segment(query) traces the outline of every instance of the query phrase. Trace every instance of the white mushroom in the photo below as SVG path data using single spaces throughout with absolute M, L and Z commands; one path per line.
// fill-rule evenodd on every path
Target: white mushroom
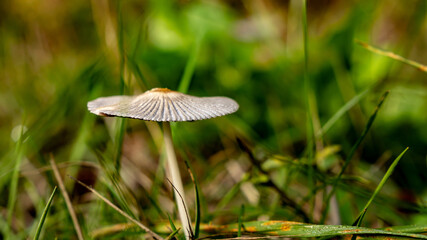
M 238 110 L 239 106 L 233 99 L 225 97 L 197 97 L 184 94 L 164 88 L 155 88 L 137 96 L 115 96 L 99 98 L 88 103 L 88 108 L 90 112 L 98 115 L 126 117 L 151 121 L 164 122 L 187 121 L 193 121 L 212 118 L 229 114 Z
M 169 122 L 182 121 L 193 121 L 207 119 L 230 114 L 238 110 L 239 106 L 234 100 L 226 97 L 197 97 L 184 94 L 164 88 L 155 88 L 137 96 L 118 96 L 104 97 L 88 102 L 87 106 L 89 111 L 97 115 L 106 116 L 113 116 L 140 119 L 151 121 L 163 122 L 164 140 L 165 148 L 167 155 L 169 170 L 174 188 L 175 192 L 175 198 L 178 208 L 180 218 L 184 231 L 187 240 L 189 239 L 192 232 L 190 221 L 187 219 L 185 198 L 180 174 L 173 145 L 170 126 Z

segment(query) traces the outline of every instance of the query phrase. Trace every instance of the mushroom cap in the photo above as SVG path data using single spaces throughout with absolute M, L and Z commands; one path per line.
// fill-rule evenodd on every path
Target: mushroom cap
M 87 103 L 88 110 L 92 113 L 103 116 L 114 116 L 139 119 L 151 121 L 163 122 L 186 121 L 193 121 L 207 119 L 230 114 L 238 110 L 239 106 L 237 102 L 232 99 L 225 97 L 197 97 L 184 94 L 164 88 L 155 88 L 140 95 L 136 96 L 120 96 L 102 97 Z

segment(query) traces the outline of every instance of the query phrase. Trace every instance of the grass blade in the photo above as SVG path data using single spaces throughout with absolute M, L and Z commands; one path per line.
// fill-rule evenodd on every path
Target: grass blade
M 70 176 L 69 177 L 74 180 L 81 185 L 90 191 L 103 201 L 108 205 L 118 212 L 123 216 L 138 226 L 143 230 L 148 233 L 152 235 L 153 237 L 154 238 L 158 240 L 164 240 L 164 239 L 152 231 L 147 227 L 138 221 L 136 220 L 126 213 L 119 208 L 110 201 L 104 197 L 102 195 L 92 188 L 88 186 L 84 183 Z
M 400 160 L 406 152 L 408 149 L 408 147 L 396 158 L 388 169 L 386 173 L 377 187 L 369 200 L 362 211 L 361 212 L 353 225 L 359 227 L 365 215 L 368 208 L 372 202 L 375 197 L 379 192 L 382 188 L 394 170 Z
M 384 228 L 383 230 L 391 231 L 396 232 L 413 233 L 427 233 L 427 225 L 408 225 L 406 226 L 395 226 Z
M 367 89 L 362 92 L 354 97 L 338 110 L 324 125 L 316 134 L 316 137 L 320 137 L 324 135 L 341 117 L 355 105 L 371 90 Z
M 169 237 L 176 235 L 180 230 L 182 228 L 176 228 L 175 224 L 174 224 L 172 219 L 168 213 L 167 217 L 168 216 L 169 223 L 173 232 L 168 236 L 166 240 L 170 239 Z M 180 235 L 179 234 L 178 239 L 183 240 L 185 239 L 184 235 Z
M 186 65 L 183 76 L 182 76 L 178 89 L 178 91 L 183 93 L 187 93 L 188 90 L 191 82 L 191 78 L 193 75 L 197 59 L 201 45 L 203 39 L 204 33 L 202 32 L 200 33 L 199 33 L 195 41 L 195 43 Z
M 404 237 L 407 239 L 411 238 L 418 239 L 427 239 L 426 235 L 412 233 L 396 232 L 388 231 L 381 229 L 366 228 L 353 226 L 339 225 L 320 225 L 286 221 L 254 221 L 252 222 L 246 222 L 242 223 L 245 233 L 250 234 L 261 234 L 265 237 L 270 237 L 275 236 L 297 238 L 320 237 L 329 237 L 355 235 L 382 236 Z M 224 233 L 226 234 L 238 232 L 238 224 L 232 224 L 230 225 L 226 225 L 216 226 L 210 225 L 206 227 L 206 231 L 212 233 Z M 254 238 L 260 238 L 258 235 Z
M 332 185 L 332 188 L 328 195 L 327 195 L 325 203 L 326 203 L 326 206 L 323 212 L 322 218 L 320 222 L 323 223 L 325 222 L 328 210 L 329 210 L 329 203 L 332 197 L 335 192 L 337 185 L 343 174 L 361 143 L 363 141 L 371 127 L 375 119 L 378 112 L 389 93 L 389 91 L 386 91 L 381 98 L 373 113 L 370 117 L 361 135 L 357 140 L 350 151 L 349 155 L 348 155 L 342 168 Z
M 12 234 L 11 230 L 13 214 L 16 202 L 18 189 L 19 175 L 21 164 L 24 157 L 23 148 L 22 150 L 23 136 L 23 130 L 22 128 L 19 139 L 17 143 L 15 153 L 16 151 L 16 160 L 14 168 L 12 174 L 12 176 L 10 184 L 10 188 L 7 207 L 8 211 L 7 218 L 7 225 L 11 227 L 6 229 L 8 230 L 6 235 Z
M 390 51 L 385 51 L 378 48 L 372 46 L 367 43 L 358 40 L 355 41 L 364 48 L 374 53 L 391 58 L 395 60 L 399 61 L 414 67 L 421 71 L 426 72 L 427 72 L 427 66 L 417 62 L 405 58 Z
M 34 238 L 34 240 L 38 240 L 45 220 L 48 212 L 50 208 L 51 204 L 57 189 L 56 185 L 48 201 L 40 219 L 36 232 Z
M 194 237 L 196 240 L 199 236 L 201 219 L 201 208 L 200 199 L 199 186 L 193 170 L 188 159 L 185 159 L 185 162 L 187 166 L 188 171 L 193 182 L 195 191 L 196 203 L 195 223 Z
M 51 156 L 50 161 L 51 166 L 54 173 L 55 179 L 57 180 L 58 184 L 58 185 L 63 196 L 67 207 L 71 217 L 77 236 L 79 240 L 84 240 L 83 235 L 80 226 L 78 222 L 77 216 L 75 212 L 68 194 L 65 188 L 65 186 L 61 177 L 57 166 L 54 160 L 53 156 Z
M 169 235 L 167 235 L 169 236 L 165 239 L 168 240 L 174 239 L 175 235 L 179 232 L 180 229 L 176 229 Z
M 313 164 L 315 147 L 314 122 L 318 118 L 315 109 L 315 96 L 311 84 L 308 72 L 308 63 L 309 59 L 308 44 L 308 35 L 307 12 L 307 0 L 302 0 L 302 13 L 303 35 L 304 59 L 304 92 L 306 99 L 306 116 L 307 142 L 307 155 L 309 168 L 308 171 L 308 175 L 309 189 L 311 190 L 311 194 L 313 194 L 315 187 L 314 172 L 314 168 Z M 310 203 L 312 211 L 314 208 L 314 198 L 310 198 Z
M 115 146 L 114 153 L 114 158 L 115 174 L 119 175 L 121 164 L 122 148 L 124 136 L 125 129 L 126 123 L 126 119 L 124 118 L 117 118 L 116 121 L 116 126 L 118 126 L 116 130 L 114 145 Z
M 238 220 L 238 233 L 237 237 L 241 237 L 242 227 L 242 223 L 243 225 L 242 221 L 244 214 L 244 205 L 242 204 L 240 211 L 240 212 Z

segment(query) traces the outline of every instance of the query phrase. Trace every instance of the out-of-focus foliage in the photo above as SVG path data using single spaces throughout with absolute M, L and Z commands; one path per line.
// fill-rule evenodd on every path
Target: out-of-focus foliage
M 271 180 L 304 210 L 315 224 L 320 221 L 325 204 L 326 186 L 332 183 L 383 93 L 390 89 L 389 97 L 382 107 L 367 137 L 358 149 L 340 183 L 326 223 L 352 224 L 378 184 L 393 159 L 407 147 L 408 151 L 368 211 L 363 226 L 383 226 L 425 223 L 427 194 L 427 74 L 411 66 L 368 51 L 355 42 L 359 40 L 427 65 L 427 2 L 422 0 L 307 1 L 308 30 L 308 70 L 304 68 L 302 1 L 241 0 L 186 0 L 66 1 L 2 0 L 0 4 L 0 162 L 0 212 L 0 230 L 3 236 L 33 236 L 48 197 L 56 184 L 48 164 L 49 155 L 54 156 L 64 175 L 69 174 L 93 186 L 126 211 L 149 225 L 155 225 L 175 215 L 169 183 L 163 179 L 161 133 L 158 124 L 133 120 L 125 121 L 120 172 L 113 164 L 114 155 L 119 148 L 120 122 L 110 118 L 101 118 L 90 114 L 86 107 L 87 101 L 103 96 L 140 93 L 154 87 L 178 88 L 189 59 L 200 43 L 188 93 L 199 96 L 229 96 L 240 104 L 240 110 L 231 116 L 198 122 L 176 124 L 174 135 L 179 159 L 189 159 L 196 173 L 202 195 L 202 222 L 236 223 L 242 203 L 246 206 L 245 220 L 272 219 L 301 220 L 301 216 L 280 201 L 283 197 L 268 184 Z M 126 221 L 69 178 L 64 178 L 86 236 L 98 228 Z M 347 102 L 368 88 L 368 93 L 324 134 L 315 140 L 314 186 L 308 176 L 309 162 L 307 151 L 307 98 L 312 97 L 314 112 L 310 114 L 315 134 Z M 44 239 L 67 239 L 75 234 L 63 198 L 56 197 L 44 224 Z M 194 200 L 192 183 L 181 160 L 182 170 L 193 215 Z M 14 167 L 20 169 L 15 207 L 11 204 Z M 248 145 L 259 165 L 255 165 L 237 143 L 237 138 Z M 309 78 L 312 96 L 305 95 L 304 74 Z

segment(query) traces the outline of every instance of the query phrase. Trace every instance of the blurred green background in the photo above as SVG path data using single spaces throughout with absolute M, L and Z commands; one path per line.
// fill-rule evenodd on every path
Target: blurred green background
M 236 137 L 246 143 L 269 174 L 289 195 L 312 213 L 314 223 L 319 221 L 322 207 L 322 192 L 325 188 L 323 179 L 332 179 L 338 172 L 384 92 L 390 90 L 390 95 L 380 110 L 371 130 L 353 159 L 337 194 L 340 220 L 335 222 L 329 217 L 327 223 L 351 224 L 393 160 L 404 148 L 410 147 L 385 188 L 368 213 L 366 226 L 384 226 L 426 222 L 427 180 L 427 74 L 416 68 L 369 51 L 355 42 L 359 40 L 423 64 L 427 64 L 427 2 L 423 0 L 340 1 L 336 0 L 307 1 L 308 38 L 308 69 L 304 65 L 302 1 L 245 0 L 181 0 L 69 1 L 1 0 L 0 5 L 0 192 L 0 221 L 11 223 L 12 233 L 31 234 L 55 183 L 52 173 L 47 170 L 49 155 L 53 155 L 63 174 L 70 174 L 91 184 L 105 195 L 128 207 L 136 216 L 154 225 L 166 218 L 164 212 L 174 212 L 169 186 L 163 179 L 159 165 L 161 147 L 158 125 L 135 120 L 106 119 L 90 114 L 85 106 L 87 102 L 101 96 L 141 93 L 154 87 L 178 88 L 185 71 L 192 80 L 187 93 L 198 96 L 229 96 L 240 104 L 239 112 L 226 117 L 198 122 L 176 124 L 174 134 L 179 159 L 188 159 L 192 162 L 203 193 L 203 222 L 226 223 L 236 221 L 241 203 L 247 205 L 247 219 L 296 219 L 294 213 L 277 202 L 278 195 L 263 185 L 265 176 L 257 170 L 238 146 Z M 101 204 L 68 178 L 64 177 L 85 232 L 126 220 Z M 307 160 L 307 98 L 311 99 L 313 110 L 310 115 L 315 133 L 347 102 L 369 88 L 368 93 L 323 135 L 316 139 L 315 172 L 323 177 L 315 180 L 315 195 L 307 175 Z M 62 199 L 57 196 L 51 218 L 44 228 L 53 230 L 46 233 L 66 237 L 74 232 Z M 11 182 L 17 159 L 22 162 L 12 220 L 6 220 L 11 208 Z M 119 201 L 113 179 L 115 168 L 110 166 L 118 153 L 121 164 L 119 182 L 123 183 L 125 201 Z M 192 183 L 187 173 L 183 175 L 192 202 Z M 120 153 L 120 124 L 124 124 L 123 149 Z M 310 90 L 305 89 L 304 76 L 308 77 Z M 1 229 L 3 233 L 8 231 L 7 223 Z M 21 135 L 22 145 L 17 147 Z

